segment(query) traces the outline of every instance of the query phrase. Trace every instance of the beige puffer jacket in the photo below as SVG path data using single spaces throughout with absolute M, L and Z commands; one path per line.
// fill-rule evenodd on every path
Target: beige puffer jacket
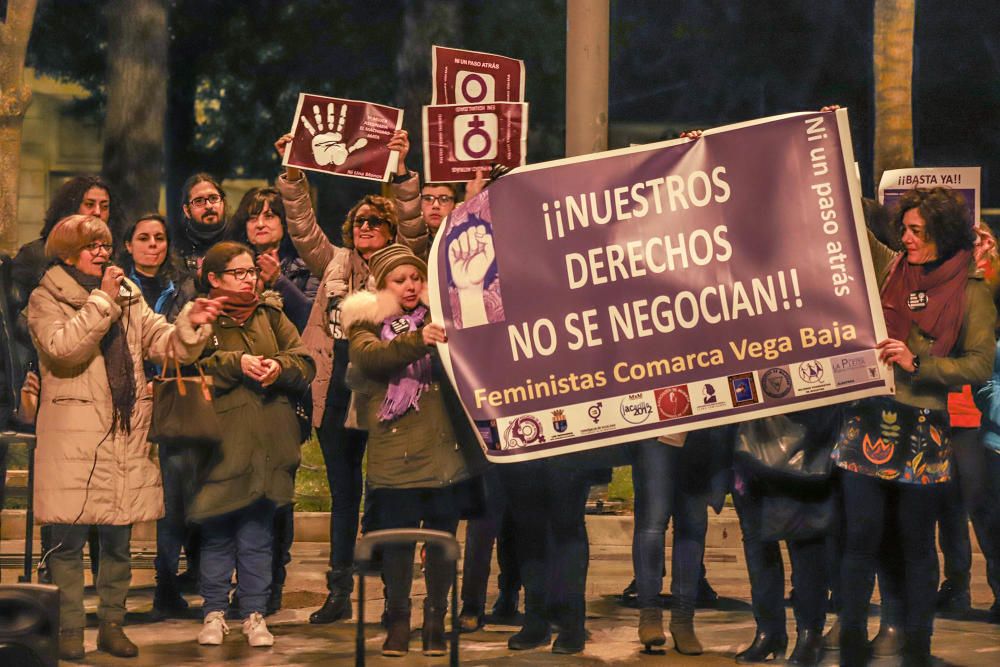
M 143 370 L 143 358 L 161 363 L 170 344 L 182 364 L 195 361 L 211 332 L 210 325 L 194 329 L 188 320 L 189 304 L 179 315 L 173 326 L 147 306 L 139 287 L 127 280 L 132 295 L 111 300 L 102 290 L 87 291 L 60 266 L 50 268 L 30 296 L 27 321 L 39 358 L 41 386 L 37 424 L 37 448 L 35 458 L 34 519 L 46 524 L 79 524 L 126 525 L 159 518 L 164 515 L 161 476 L 147 439 L 153 405 Z M 132 432 L 108 435 L 112 418 L 111 392 L 100 344 L 113 323 L 121 317 L 132 358 L 138 398 L 131 417 Z

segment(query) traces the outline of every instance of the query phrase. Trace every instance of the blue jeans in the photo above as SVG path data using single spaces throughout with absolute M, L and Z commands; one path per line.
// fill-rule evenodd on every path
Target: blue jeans
M 694 609 L 696 601 L 707 528 L 707 493 L 692 493 L 682 489 L 678 479 L 682 449 L 661 443 L 654 438 L 637 442 L 630 446 L 633 462 L 632 473 L 635 496 L 635 517 L 632 553 L 637 591 L 637 598 L 640 608 L 658 607 L 663 581 L 665 534 L 670 517 L 674 516 L 674 537 L 671 568 L 671 594 L 674 599 L 673 607 Z
M 517 593 L 521 584 L 513 538 L 512 521 L 505 492 L 497 468 L 491 467 L 483 474 L 486 497 L 485 512 L 483 516 L 467 521 L 461 594 L 463 606 L 469 613 L 484 613 L 494 543 L 496 543 L 497 559 L 499 567 L 498 586 L 502 592 Z
M 974 528 L 986 562 L 987 579 L 994 596 L 994 604 L 1000 603 L 1000 452 L 988 450 L 983 453 L 985 457 L 984 474 L 985 479 L 982 499 L 978 506 L 974 508 L 971 515 Z
M 240 618 L 245 618 L 254 612 L 264 613 L 271 583 L 272 573 L 273 532 L 275 504 L 265 498 L 239 510 L 202 521 L 202 538 L 200 568 L 200 592 L 204 599 L 203 610 L 205 615 L 213 611 L 226 611 L 229 607 L 229 595 L 234 568 L 237 573 L 236 593 L 238 597 Z
M 186 499 L 192 497 L 185 487 L 193 482 L 193 471 L 184 452 L 175 448 L 161 446 L 158 450 L 163 487 L 165 514 L 156 524 L 157 552 L 155 562 L 157 581 L 163 584 L 173 584 L 178 572 L 181 549 L 187 541 L 188 529 L 186 522 Z M 188 556 L 189 569 L 198 563 L 192 563 L 195 559 L 189 551 Z
M 354 548 L 357 537 L 360 506 L 364 488 L 362 472 L 362 466 L 367 440 L 367 432 L 345 428 L 346 406 L 327 405 L 318 434 L 319 442 L 325 463 L 331 498 L 330 529 L 331 550 L 329 563 L 331 568 L 350 568 L 354 559 Z
M 518 563 L 525 591 L 525 615 L 535 622 L 546 618 L 546 607 L 551 603 L 563 630 L 580 634 L 584 633 L 586 580 L 589 562 L 589 548 L 585 519 L 585 509 L 591 480 L 586 472 L 575 472 L 545 460 L 497 466 L 507 496 L 513 522 Z

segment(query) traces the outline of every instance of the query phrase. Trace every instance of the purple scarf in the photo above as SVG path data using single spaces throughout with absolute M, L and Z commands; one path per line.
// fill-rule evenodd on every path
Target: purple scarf
M 429 354 L 425 354 L 394 375 L 389 384 L 386 395 L 379 412 L 379 420 L 385 422 L 398 418 L 405 414 L 411 407 L 419 411 L 418 402 L 423 391 L 431 383 L 431 359 Z M 421 305 L 411 312 L 388 317 L 383 321 L 380 333 L 381 340 L 392 340 L 401 334 L 418 330 L 424 323 L 428 314 L 427 306 Z

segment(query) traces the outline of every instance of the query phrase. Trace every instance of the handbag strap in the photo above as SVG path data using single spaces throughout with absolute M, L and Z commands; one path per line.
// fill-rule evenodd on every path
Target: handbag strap
M 184 380 L 181 373 L 179 360 L 174 352 L 173 344 L 167 346 L 167 349 L 164 360 L 164 366 L 160 378 L 161 381 L 166 381 L 172 379 L 177 382 L 177 391 L 180 396 L 186 396 L 187 390 Z M 200 380 L 200 386 L 204 399 L 208 402 L 212 402 L 212 393 L 206 376 L 200 365 L 196 362 L 194 366 L 198 373 Z M 174 378 L 168 378 L 167 373 L 172 364 L 175 374 Z

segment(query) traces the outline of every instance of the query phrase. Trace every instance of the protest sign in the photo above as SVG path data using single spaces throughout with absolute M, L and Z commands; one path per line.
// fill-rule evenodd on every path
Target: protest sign
M 881 177 L 878 192 L 879 201 L 891 210 L 894 204 L 903 193 L 914 188 L 923 188 L 946 187 L 960 192 L 964 199 L 973 223 L 981 220 L 980 195 L 981 187 L 981 167 L 932 167 L 930 168 L 914 168 L 886 170 Z
M 525 164 L 527 143 L 528 104 L 499 102 L 473 105 L 433 105 L 423 107 L 424 177 L 427 182 L 459 182 L 473 180 L 477 171 L 488 170 L 494 162 L 513 168 Z
M 707 131 L 700 139 L 671 141 L 529 166 L 508 174 L 454 211 L 434 241 L 429 272 L 433 318 L 447 328 L 448 344 L 439 346 L 442 359 L 491 460 L 511 463 L 892 392 L 893 374 L 877 360 L 875 344 L 886 336 L 862 213 L 846 110 L 831 113 L 792 114 Z
M 301 93 L 299 97 L 292 128 L 293 140 L 287 145 L 282 164 L 308 170 L 369 180 L 386 181 L 396 170 L 398 163 L 398 151 L 389 151 L 388 144 L 394 131 L 402 127 L 403 113 L 401 109 L 366 102 Z
M 525 70 L 524 61 L 492 54 L 444 47 L 433 45 L 432 50 L 432 68 L 434 83 L 431 104 L 461 104 L 466 105 L 505 101 L 510 102 L 524 102 Z

